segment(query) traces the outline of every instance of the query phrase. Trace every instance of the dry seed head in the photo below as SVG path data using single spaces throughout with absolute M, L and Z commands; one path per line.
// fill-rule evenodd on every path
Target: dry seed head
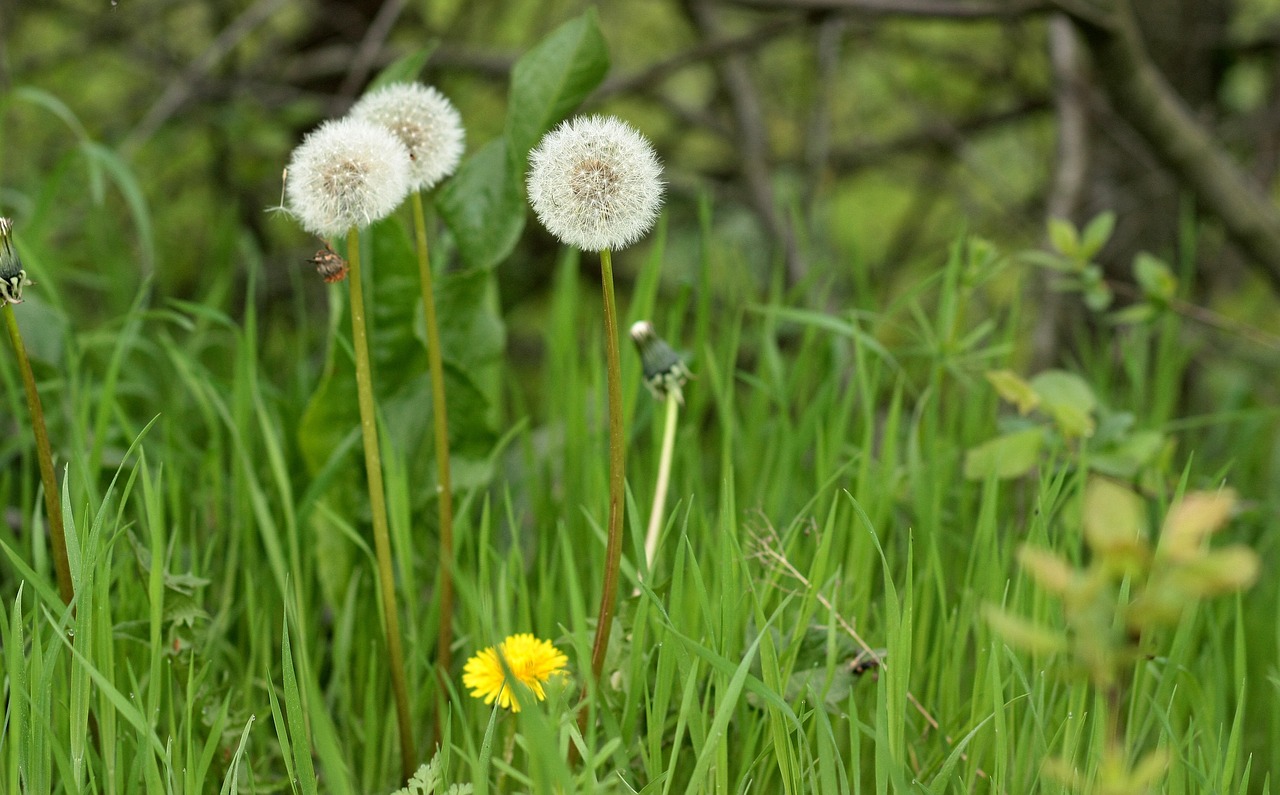
M 289 210 L 306 230 L 327 239 L 341 235 L 353 228 L 362 228 L 390 214 L 408 194 L 410 160 L 405 146 L 387 128 L 368 122 L 348 118 L 325 123 L 307 135 L 291 156 L 286 187 Z
M 375 123 L 389 129 L 407 148 L 410 158 L 410 190 L 427 190 L 455 172 L 463 152 L 465 135 L 460 115 L 451 102 L 435 88 L 416 83 L 396 83 L 369 92 L 352 107 L 349 117 Z
M 570 119 L 546 135 L 529 156 L 530 166 L 527 183 L 530 202 L 543 225 L 562 242 L 584 250 L 616 250 L 635 242 L 652 227 L 662 202 L 661 166 L 649 142 L 629 125 L 614 117 L 593 116 Z

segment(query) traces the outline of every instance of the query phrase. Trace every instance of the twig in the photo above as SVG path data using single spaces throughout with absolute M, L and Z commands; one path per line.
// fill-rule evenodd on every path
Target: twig
M 349 104 L 365 83 L 377 60 L 378 55 L 405 6 L 405 0 L 385 0 L 367 29 L 364 36 L 352 57 L 345 77 L 334 100 L 336 106 L 332 110 L 339 112 Z
M 121 152 L 127 156 L 131 154 L 189 100 L 196 84 L 207 74 L 246 37 L 285 4 L 286 0 L 259 0 L 233 20 L 187 68 L 173 79 L 165 90 L 120 145 Z
M 1066 15 L 1054 14 L 1048 22 L 1049 55 L 1054 79 L 1054 104 L 1058 133 L 1056 162 L 1047 201 L 1046 216 L 1074 221 L 1081 204 L 1089 160 L 1088 137 L 1088 104 L 1076 31 Z M 1057 350 L 1063 303 L 1062 293 L 1043 280 L 1035 280 L 1029 288 L 1035 292 L 1034 301 L 1040 307 L 1031 339 L 1031 357 L 1043 367 L 1051 361 Z
M 734 53 L 716 62 L 716 70 L 728 96 L 735 120 L 739 140 L 741 172 L 746 182 L 757 213 L 771 236 L 782 246 L 790 284 L 797 284 L 803 279 L 807 270 L 800 253 L 794 232 L 776 207 L 771 174 L 769 170 L 770 153 L 764 126 L 764 112 L 745 56 Z M 699 31 L 708 38 L 720 37 L 719 23 L 710 0 L 685 0 L 686 12 Z

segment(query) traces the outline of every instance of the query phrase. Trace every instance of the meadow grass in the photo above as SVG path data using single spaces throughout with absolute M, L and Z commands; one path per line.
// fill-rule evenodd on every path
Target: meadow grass
M 965 239 L 936 256 L 936 270 L 846 308 L 811 284 L 793 296 L 777 287 L 750 303 L 724 303 L 705 289 L 711 271 L 736 264 L 706 228 L 693 283 L 673 286 L 661 280 L 665 240 L 660 230 L 620 308 L 623 328 L 642 318 L 690 356 L 696 379 L 685 388 L 664 534 L 652 572 L 642 578 L 644 533 L 662 435 L 662 407 L 642 389 L 638 357 L 624 347 L 623 388 L 630 474 L 619 607 L 601 683 L 588 676 L 608 507 L 605 371 L 595 281 L 584 277 L 572 252 L 559 262 L 543 326 L 539 389 L 522 366 L 508 365 L 491 482 L 456 495 L 456 660 L 520 631 L 551 640 L 568 654 L 572 678 L 517 714 L 487 708 L 449 677 L 448 714 L 438 716 L 432 645 L 441 621 L 432 590 L 438 570 L 423 491 L 394 443 L 385 452 L 388 504 L 414 723 L 424 735 L 439 717 L 447 782 L 470 783 L 476 792 L 825 793 L 1073 792 L 1041 771 L 1045 759 L 1065 756 L 1086 776 L 1096 772 L 1105 738 L 1103 699 L 1063 656 L 1022 653 L 982 619 L 985 604 L 1058 627 L 1062 609 L 1019 570 L 1014 556 L 1023 542 L 1084 562 L 1080 499 L 1088 477 L 1079 455 L 1051 449 L 1026 477 L 965 479 L 963 457 L 1013 415 L 982 376 L 991 369 L 1023 370 L 1027 307 L 998 279 L 1035 274 L 1003 260 L 1000 276 L 976 269 Z M 0 790 L 7 792 L 388 792 L 403 784 L 367 517 L 333 495 L 360 442 L 354 425 L 324 470 L 308 476 L 294 438 L 317 380 L 326 319 L 303 300 L 259 312 L 262 263 L 248 247 L 229 247 L 248 270 L 243 295 L 229 275 L 215 280 L 203 302 L 166 301 L 142 287 L 129 310 L 93 328 L 69 327 L 56 357 L 41 361 L 41 390 L 64 479 L 63 510 L 77 597 L 74 611 L 61 604 L 44 538 L 38 472 L 12 356 L 0 357 L 8 426 L 0 448 L 0 504 L 13 509 L 0 527 L 0 620 L 6 704 L 0 742 Z M 1123 731 L 1134 758 L 1159 747 L 1170 755 L 1161 793 L 1266 792 L 1280 758 L 1275 579 L 1265 576 L 1250 592 L 1191 605 L 1176 626 L 1148 637 L 1124 684 Z M 1182 490 L 1231 484 L 1247 502 L 1225 535 L 1255 546 L 1267 572 L 1274 566 L 1274 415 L 1243 396 L 1205 417 L 1187 413 L 1188 340 L 1203 332 L 1172 315 L 1150 326 L 1081 338 L 1067 366 L 1089 381 L 1106 407 L 1176 437 L 1177 447 L 1148 470 L 1146 497 L 1156 518 Z M 585 683 L 589 719 L 579 735 L 573 707 Z M 53 291 L 43 308 L 67 318 L 76 311 Z

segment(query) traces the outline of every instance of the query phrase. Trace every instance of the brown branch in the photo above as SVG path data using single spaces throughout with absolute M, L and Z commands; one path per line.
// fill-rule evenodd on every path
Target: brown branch
M 967 136 L 985 131 L 990 128 L 1023 121 L 1028 117 L 1051 108 L 1049 101 L 1042 97 L 1033 97 L 1012 107 L 979 115 L 956 123 L 930 123 L 891 139 L 879 142 L 857 144 L 853 147 L 833 151 L 830 159 L 832 166 L 843 171 L 854 170 L 882 164 L 886 158 L 921 152 L 949 152 L 959 146 Z
M 1075 222 L 1082 202 L 1089 159 L 1088 136 L 1088 99 L 1079 43 L 1071 20 L 1063 14 L 1054 14 L 1048 22 L 1049 55 L 1054 79 L 1054 107 L 1057 120 L 1057 148 L 1055 166 L 1047 200 L 1046 216 Z M 1044 280 L 1034 280 L 1029 288 L 1034 294 L 1033 303 L 1039 307 L 1031 340 L 1031 356 L 1041 369 L 1049 365 L 1057 351 L 1063 320 L 1063 293 Z
M 386 0 L 380 7 L 355 52 L 331 109 L 335 115 L 343 111 L 353 100 L 367 81 L 369 75 L 375 67 L 380 53 L 395 23 L 403 11 L 406 0 Z
M 771 237 L 783 247 L 789 283 L 796 284 L 803 278 L 806 270 L 793 231 L 777 208 L 769 168 L 770 154 L 764 124 L 764 113 L 745 55 L 733 53 L 716 62 L 716 69 L 731 106 L 739 139 L 741 173 L 748 186 L 756 211 Z M 684 4 L 689 17 L 702 35 L 710 39 L 721 38 L 719 20 L 710 0 L 685 0 Z
M 284 4 L 284 0 L 259 0 L 232 21 L 189 67 L 171 81 L 165 91 L 122 142 L 120 149 L 126 156 L 130 155 L 189 100 L 197 84 L 203 78 L 254 30 L 263 24 Z
M 1117 114 L 1139 133 L 1151 149 L 1220 221 L 1231 237 L 1258 266 L 1275 289 L 1280 290 L 1280 212 L 1190 112 L 1154 66 L 1144 48 L 1132 12 L 1126 0 L 1096 0 L 1092 3 L 1076 2 L 1063 9 L 1072 15 L 1094 60 L 1097 76 Z M 1086 7 L 1087 16 L 1078 16 L 1072 9 Z
M 776 17 L 743 35 L 720 37 L 702 42 L 633 74 L 609 78 L 587 99 L 588 104 L 598 103 L 606 97 L 637 90 L 647 90 L 666 80 L 685 68 L 732 55 L 741 55 L 754 51 L 805 24 L 806 20 L 801 16 Z

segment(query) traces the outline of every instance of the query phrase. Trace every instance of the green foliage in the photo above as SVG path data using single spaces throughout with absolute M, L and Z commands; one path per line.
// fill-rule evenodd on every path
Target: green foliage
M 365 237 L 372 240 L 366 273 L 375 390 L 390 448 L 405 459 L 411 483 L 434 482 L 431 406 L 417 267 L 411 243 L 399 221 L 391 219 L 372 226 Z M 446 273 L 439 280 L 437 300 L 446 370 L 446 390 L 450 397 L 449 423 L 455 487 L 463 491 L 487 482 L 491 474 L 489 457 L 497 435 L 490 417 L 498 397 L 496 373 L 504 343 L 503 325 L 492 309 L 487 273 L 472 270 Z M 324 373 L 298 428 L 299 447 L 311 473 L 325 472 L 343 486 L 345 501 L 360 500 L 360 463 L 347 439 L 359 426 L 348 304 L 339 300 L 344 291 L 338 287 L 330 294 L 339 310 L 331 327 Z M 421 506 L 431 491 L 419 488 L 413 492 L 413 504 Z M 331 461 L 335 454 L 345 456 L 341 462 Z
M 1023 418 L 1034 413 L 1043 419 L 1028 427 L 1025 419 L 1010 424 L 1010 429 L 968 451 L 965 458 L 965 477 L 977 480 L 993 477 L 1008 479 L 1025 476 L 1045 460 L 1044 453 L 1053 461 L 1065 457 L 1090 470 L 1119 477 L 1133 477 L 1159 461 L 1160 455 L 1168 450 L 1169 438 L 1158 431 L 1135 429 L 1134 415 L 1109 410 L 1099 404 L 1092 388 L 1081 376 L 1058 370 L 1049 370 L 1038 374 L 1028 381 L 1010 370 L 994 370 L 985 375 L 1002 399 L 1013 404 Z
M 487 143 L 462 163 L 454 177 L 441 189 L 436 201 L 441 214 L 452 232 L 462 258 L 471 268 L 490 269 L 510 254 L 522 232 L 527 211 L 524 196 L 524 175 L 526 155 L 545 132 L 571 112 L 603 79 L 609 67 L 608 53 L 599 26 L 595 9 L 565 23 L 518 59 L 512 71 L 504 136 Z
M 1210 551 L 1205 547 L 1209 536 L 1223 529 L 1237 501 L 1231 492 L 1191 492 L 1170 506 L 1157 544 L 1150 540 L 1146 503 L 1138 494 L 1114 481 L 1093 477 L 1084 491 L 1081 512 L 1084 539 L 1090 553 L 1087 564 L 1076 566 L 1053 552 L 1024 545 L 1017 556 L 1022 568 L 1038 587 L 1062 603 L 1062 627 L 1056 628 L 1023 619 L 992 605 L 984 612 L 992 626 L 1011 643 L 1037 655 L 1055 653 L 1068 654 L 1102 696 L 1108 714 L 1106 743 L 1096 776 L 1080 776 L 1071 759 L 1055 759 L 1047 770 L 1055 777 L 1079 791 L 1112 795 L 1139 795 L 1153 791 L 1170 761 L 1167 749 L 1154 749 L 1130 766 L 1127 760 L 1136 758 L 1120 730 L 1122 715 L 1131 708 L 1124 703 L 1124 685 L 1157 629 L 1174 625 L 1203 598 L 1242 591 L 1254 585 L 1259 573 L 1258 555 L 1241 544 Z

